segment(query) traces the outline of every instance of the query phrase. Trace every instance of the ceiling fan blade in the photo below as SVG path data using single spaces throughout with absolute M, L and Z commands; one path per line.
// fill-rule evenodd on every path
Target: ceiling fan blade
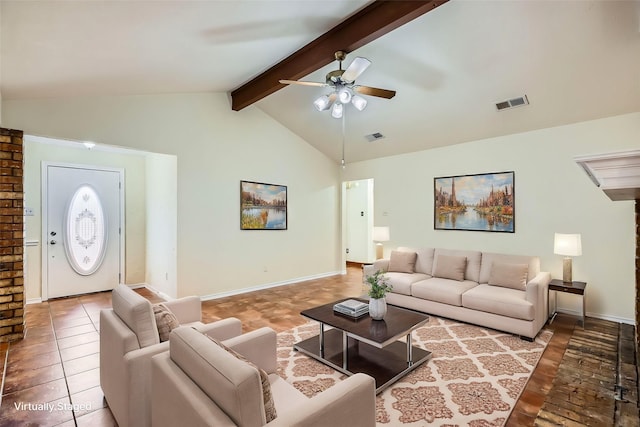
M 393 98 L 396 94 L 396 91 L 377 88 L 366 86 L 354 86 L 353 89 L 356 92 L 365 95 L 374 96 L 389 99 Z
M 293 84 L 310 86 L 314 86 L 323 87 L 328 85 L 326 83 L 316 82 L 304 81 L 284 80 L 280 80 L 278 81 L 282 84 Z
M 367 59 L 362 57 L 356 57 L 342 75 L 342 80 L 347 83 L 351 83 L 355 81 L 372 63 Z

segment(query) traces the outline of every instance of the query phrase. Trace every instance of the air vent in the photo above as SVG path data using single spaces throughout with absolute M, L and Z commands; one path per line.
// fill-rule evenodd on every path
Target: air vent
M 377 132 L 369 135 L 365 135 L 365 137 L 368 142 L 372 142 L 377 140 L 384 139 L 385 137 L 384 135 L 379 132 Z
M 522 106 L 530 104 L 527 97 L 528 96 L 524 95 L 523 96 L 500 102 L 495 104 L 498 111 L 502 111 L 503 110 Z

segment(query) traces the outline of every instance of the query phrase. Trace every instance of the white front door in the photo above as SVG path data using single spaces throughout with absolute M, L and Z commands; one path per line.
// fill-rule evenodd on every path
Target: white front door
M 96 168 L 71 165 L 67 166 L 43 164 L 43 299 L 88 293 L 113 289 L 120 282 L 121 262 L 121 184 L 123 172 L 121 170 Z

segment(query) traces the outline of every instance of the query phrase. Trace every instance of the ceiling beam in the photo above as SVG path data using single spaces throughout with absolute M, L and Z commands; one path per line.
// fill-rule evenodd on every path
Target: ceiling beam
M 282 79 L 297 80 L 321 68 L 334 61 L 334 53 L 339 50 L 349 53 L 384 35 L 443 4 L 449 0 L 411 0 L 407 1 L 389 0 L 376 0 L 335 27 L 245 84 L 231 92 L 232 110 L 238 111 L 252 104 L 286 86 L 278 82 Z

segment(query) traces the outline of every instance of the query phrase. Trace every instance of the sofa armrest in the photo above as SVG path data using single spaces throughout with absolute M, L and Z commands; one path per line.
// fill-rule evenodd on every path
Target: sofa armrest
M 389 265 L 389 259 L 378 259 L 380 260 L 376 260 L 373 264 L 373 272 L 380 270 L 385 273 L 388 271 Z
M 375 383 L 372 377 L 359 373 L 352 376 L 308 400 L 305 405 L 298 405 L 296 410 L 280 415 L 274 420 L 266 425 L 272 427 L 323 427 L 327 426 L 338 427 L 375 427 L 376 407 Z
M 530 302 L 534 305 L 535 314 L 534 325 L 536 334 L 544 325 L 548 318 L 548 286 L 551 280 L 551 275 L 547 272 L 541 272 L 529 282 L 526 287 L 526 300 Z
M 268 373 L 276 373 L 277 369 L 277 335 L 273 329 L 266 327 L 258 329 L 224 341 L 223 344 L 231 348 L 241 354 L 254 364 Z
M 535 304 L 541 303 L 545 301 L 544 294 L 546 291 L 551 280 L 551 275 L 547 272 L 541 272 L 526 284 L 526 300 Z
M 229 318 L 223 319 L 206 324 L 201 324 L 194 326 L 195 329 L 217 340 L 226 340 L 238 336 L 242 334 L 242 325 L 239 319 L 231 317 Z
M 201 301 L 199 297 L 195 296 L 190 296 L 174 300 L 163 302 L 163 303 L 176 317 L 181 324 L 196 322 L 202 320 L 201 311 Z

